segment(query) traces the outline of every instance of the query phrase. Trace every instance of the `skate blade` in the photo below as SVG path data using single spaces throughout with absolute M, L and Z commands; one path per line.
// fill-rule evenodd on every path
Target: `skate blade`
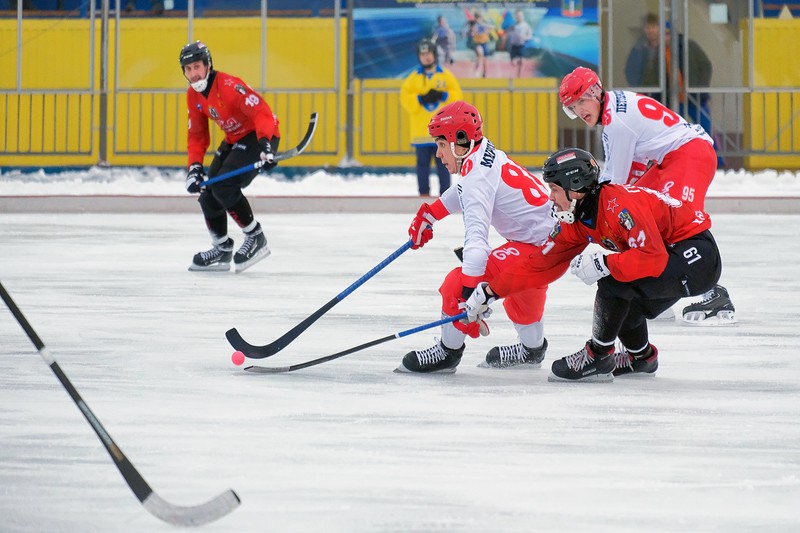
M 235 273 L 241 273 L 262 260 L 271 255 L 271 251 L 267 246 L 255 254 L 251 259 L 243 263 L 235 264 Z
M 457 366 L 449 369 L 438 370 L 430 372 L 415 372 L 408 369 L 401 364 L 401 365 L 393 370 L 394 373 L 403 374 L 427 375 L 442 374 L 452 374 L 456 372 Z
M 596 374 L 585 378 L 577 379 L 568 379 L 559 377 L 552 373 L 548 377 L 548 382 L 569 383 L 610 383 L 614 381 L 614 377 L 612 373 L 604 374 Z
M 188 271 L 202 272 L 226 272 L 230 271 L 230 263 L 219 263 L 205 267 L 201 266 L 192 264 L 188 269 Z
M 683 315 L 682 319 L 685 324 L 693 326 L 708 327 L 730 326 L 734 325 L 738 322 L 735 313 L 728 311 L 719 312 L 715 317 L 706 318 L 705 313 L 701 311 L 693 311 Z
M 541 363 L 519 363 L 508 365 L 500 366 L 492 365 L 485 361 L 484 361 L 476 365 L 478 368 L 497 369 L 538 369 L 542 367 Z

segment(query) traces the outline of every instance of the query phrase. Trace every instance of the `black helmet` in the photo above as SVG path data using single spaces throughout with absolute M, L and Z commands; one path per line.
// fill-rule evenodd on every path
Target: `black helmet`
M 205 44 L 198 40 L 197 42 L 185 44 L 180 53 L 179 61 L 182 70 L 188 64 L 201 60 L 209 67 L 213 68 L 211 55 L 209 50 Z
M 418 42 L 416 46 L 417 51 L 417 55 L 424 53 L 430 52 L 433 54 L 435 62 L 438 61 L 438 57 L 436 44 L 430 39 L 424 38 Z
M 569 191 L 582 192 L 587 192 L 597 187 L 600 170 L 597 162 L 590 152 L 576 148 L 568 148 L 559 151 L 548 157 L 543 166 L 543 180 L 548 183 L 554 183 Z

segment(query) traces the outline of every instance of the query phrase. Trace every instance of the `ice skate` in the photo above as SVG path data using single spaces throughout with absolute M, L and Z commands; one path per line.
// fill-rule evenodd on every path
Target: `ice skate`
M 613 352 L 605 355 L 597 356 L 592 352 L 589 341 L 581 350 L 569 356 L 554 361 L 551 368 L 552 372 L 547 381 L 556 382 L 562 381 L 573 382 L 613 382 L 613 377 L 612 373 L 615 368 Z
M 640 358 L 634 358 L 624 347 L 618 352 L 613 355 L 614 365 L 613 375 L 617 376 L 633 374 L 654 375 L 658 367 L 658 349 L 652 344 L 650 345 L 651 351 L 649 356 Z
M 529 348 L 520 343 L 512 345 L 500 346 L 494 347 L 487 353 L 485 361 L 481 362 L 478 366 L 484 368 L 505 368 L 515 366 L 524 365 L 531 368 L 540 368 L 547 348 L 547 341 L 545 338 L 541 347 L 535 348 Z
M 240 273 L 270 255 L 271 251 L 268 247 L 266 238 L 259 223 L 251 232 L 245 233 L 246 239 L 234 256 L 235 273 Z
M 683 309 L 683 321 L 688 324 L 703 326 L 726 326 L 735 324 L 737 322 L 734 305 L 730 299 L 727 291 L 724 287 L 717 285 L 705 294 L 702 301 L 689 305 Z
M 405 355 L 400 365 L 395 371 L 398 373 L 454 373 L 461 360 L 465 346 L 464 344 L 458 350 L 446 348 L 438 338 L 436 344 L 428 349 L 412 351 Z
M 214 244 L 210 250 L 198 253 L 193 257 L 193 261 L 188 270 L 191 271 L 229 271 L 233 250 L 234 242 L 230 237 L 226 241 L 220 244 Z

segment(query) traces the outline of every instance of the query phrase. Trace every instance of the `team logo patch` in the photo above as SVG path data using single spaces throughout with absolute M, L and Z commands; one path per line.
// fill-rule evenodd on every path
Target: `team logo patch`
M 215 120 L 219 118 L 219 117 L 218 113 L 214 107 L 210 107 L 209 105 L 208 112 L 209 110 L 209 115 Z
M 618 253 L 619 249 L 615 242 L 610 239 L 606 237 L 604 237 L 601 242 L 603 247 Z
M 550 239 L 554 239 L 560 234 L 561 230 L 561 224 L 559 221 L 554 227 L 549 236 Z
M 240 93 L 240 94 L 245 95 L 247 91 L 242 85 L 238 84 L 235 85 L 235 90 Z
M 625 228 L 629 231 L 636 225 L 635 222 L 630 214 L 627 209 L 623 209 L 619 215 L 619 224 Z
M 202 112 L 203 109 L 201 104 L 197 103 L 199 104 L 196 104 L 196 106 L 197 110 Z
M 560 164 L 577 158 L 575 152 L 568 152 L 556 158 L 556 162 Z

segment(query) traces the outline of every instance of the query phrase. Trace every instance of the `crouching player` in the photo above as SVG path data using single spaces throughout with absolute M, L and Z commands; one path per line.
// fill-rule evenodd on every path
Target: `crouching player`
M 710 231 L 711 221 L 707 214 L 660 192 L 644 188 L 598 182 L 599 166 L 591 154 L 579 149 L 566 149 L 551 155 L 545 162 L 542 175 L 551 188 L 550 198 L 555 205 L 559 222 L 546 245 L 529 256 L 527 260 L 477 288 L 466 304 L 470 320 L 478 321 L 495 298 L 514 294 L 538 283 L 543 273 L 569 261 L 570 271 L 589 285 L 597 283 L 591 339 L 576 353 L 554 361 L 550 381 L 612 381 L 614 375 L 655 372 L 658 366 L 658 350 L 649 341 L 646 319 L 654 317 L 684 297 L 702 294 L 717 284 L 722 266 L 718 248 Z M 589 243 L 596 243 L 612 253 L 598 251 L 581 255 Z M 615 354 L 615 342 L 618 337 L 622 345 L 621 350 Z
M 434 203 L 421 206 L 409 229 L 416 250 L 433 237 L 432 224 L 453 213 L 462 213 L 465 228 L 462 266 L 449 272 L 440 288 L 443 318 L 462 313 L 465 301 L 480 282 L 490 280 L 500 272 L 523 260 L 547 239 L 556 223 L 544 184 L 494 146 L 482 133 L 483 121 L 477 109 L 468 103 L 457 101 L 442 108 L 429 122 L 428 131 L 437 144 L 436 155 L 451 172 L 460 174 L 459 186 L 449 188 Z M 545 282 L 529 286 L 505 299 L 504 307 L 519 336 L 519 342 L 511 345 L 494 347 L 488 353 L 482 366 L 504 367 L 522 364 L 539 365 L 544 357 L 547 346 L 541 321 L 543 313 L 548 280 L 555 280 L 567 270 L 564 263 L 544 273 Z M 405 356 L 397 372 L 454 372 L 462 357 L 466 336 L 478 337 L 479 333 L 489 334 L 483 320 L 471 324 L 449 323 L 442 327 L 441 340 L 430 348 L 412 351 Z M 493 250 L 488 239 L 491 225 L 507 242 Z

